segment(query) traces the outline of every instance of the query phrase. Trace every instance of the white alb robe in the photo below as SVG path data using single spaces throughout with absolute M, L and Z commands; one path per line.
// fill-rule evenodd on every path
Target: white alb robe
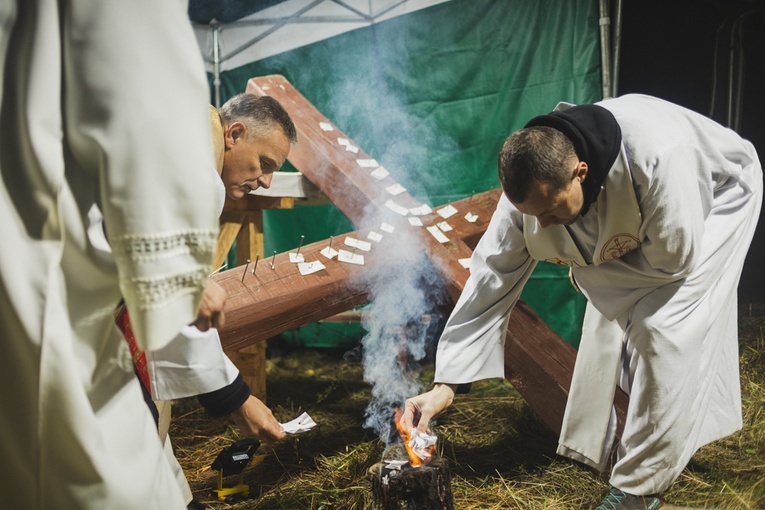
M 597 103 L 613 113 L 622 130 L 624 153 L 640 211 L 637 247 L 617 258 L 596 263 L 604 216 L 624 214 L 623 202 L 609 199 L 608 187 L 603 189 L 588 213 L 570 226 L 556 226 L 562 235 L 569 236 L 585 265 L 569 262 L 576 282 L 589 301 L 580 350 L 567 409 L 585 409 L 575 415 L 585 420 L 570 426 L 567 435 L 586 444 L 562 444 L 558 451 L 580 459 L 584 449 L 592 465 L 602 464 L 602 453 L 611 447 L 602 437 L 614 427 L 608 425 L 613 388 L 623 367 L 625 389 L 630 392 L 628 417 L 610 483 L 628 493 L 647 494 L 664 491 L 678 476 L 694 452 L 703 445 L 732 433 L 742 427 L 737 348 L 736 288 L 760 210 L 762 198 L 762 169 L 753 146 L 731 131 L 693 112 L 649 96 L 630 95 Z M 486 378 L 503 377 L 503 346 L 509 314 L 536 263 L 525 246 L 529 221 L 503 196 L 486 232 L 471 259 L 471 275 L 439 341 L 435 382 L 464 383 Z M 597 397 L 576 388 L 577 372 L 583 373 L 580 382 L 600 378 L 608 390 Z M 596 357 L 603 350 L 609 362 L 598 371 L 583 353 Z M 589 409 L 599 409 L 597 424 L 586 420 Z M 572 259 L 558 253 L 561 263 Z M 598 436 L 594 443 L 587 436 Z
M 209 272 L 218 228 L 210 171 L 213 162 L 206 105 L 208 90 L 202 64 L 183 2 L 126 2 L 25 0 L 0 4 L 0 64 L 4 70 L 0 111 L 0 227 L 3 239 L 0 248 L 0 357 L 5 362 L 0 377 L 0 451 L 6 468 L 0 483 L 6 507 L 37 510 L 62 509 L 181 509 L 186 507 L 159 443 L 154 424 L 143 400 L 124 341 L 114 324 L 113 310 L 124 295 L 140 346 L 147 350 L 162 348 L 194 316 Z M 103 259 L 93 251 L 87 233 L 87 213 L 97 203 L 103 212 L 115 259 Z

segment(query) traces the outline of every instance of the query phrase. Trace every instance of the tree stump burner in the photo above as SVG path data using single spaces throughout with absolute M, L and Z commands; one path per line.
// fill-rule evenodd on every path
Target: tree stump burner
M 373 465 L 369 470 L 372 489 L 374 510 L 454 510 L 451 486 L 451 474 L 447 460 L 443 458 L 435 458 L 425 465 L 413 467 L 408 462 L 404 464 L 400 462 L 383 462 Z

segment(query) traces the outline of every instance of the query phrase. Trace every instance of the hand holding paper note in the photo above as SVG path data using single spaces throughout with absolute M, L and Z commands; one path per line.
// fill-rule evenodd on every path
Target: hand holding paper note
M 291 434 L 295 434 L 305 432 L 311 429 L 316 426 L 315 421 L 305 412 L 300 415 L 300 416 L 289 422 L 281 424 L 282 428 L 286 433 Z

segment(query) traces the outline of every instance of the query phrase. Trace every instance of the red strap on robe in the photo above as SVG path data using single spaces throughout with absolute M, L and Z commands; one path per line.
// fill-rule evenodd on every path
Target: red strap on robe
M 115 310 L 115 323 L 122 333 L 126 340 L 129 347 L 136 373 L 137 373 L 142 384 L 148 393 L 151 394 L 151 389 L 146 356 L 145 352 L 138 347 L 137 342 L 132 327 L 126 306 L 122 304 Z

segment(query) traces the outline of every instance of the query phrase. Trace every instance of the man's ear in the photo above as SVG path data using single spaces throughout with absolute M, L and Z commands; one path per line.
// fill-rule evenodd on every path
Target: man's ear
M 246 138 L 247 130 L 246 126 L 240 121 L 236 121 L 227 127 L 224 133 L 224 140 L 226 149 L 231 149 L 235 143 L 240 142 Z
M 579 161 L 573 172 L 572 180 L 577 180 L 581 183 L 586 179 L 588 171 L 588 164 L 583 161 Z

